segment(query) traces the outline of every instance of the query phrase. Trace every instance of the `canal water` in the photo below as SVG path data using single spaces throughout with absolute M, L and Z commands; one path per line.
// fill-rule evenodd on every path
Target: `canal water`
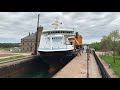
M 48 65 L 42 61 L 42 60 L 39 56 L 35 56 L 35 58 L 34 56 L 30 63 L 28 67 L 30 68 L 30 71 L 26 71 L 24 74 L 17 78 L 49 78 L 48 71 Z
M 32 61 L 33 61 L 35 62 L 31 62 L 30 66 L 28 67 L 32 68 L 31 71 L 26 72 L 18 78 L 50 78 L 55 74 L 63 67 L 70 61 L 75 57 L 76 56 L 74 56 L 70 58 L 66 57 L 66 59 L 63 65 L 56 67 L 56 68 L 53 72 L 49 73 L 49 67 L 46 63 L 45 64 L 39 56 L 35 56 L 37 57 L 34 57 Z

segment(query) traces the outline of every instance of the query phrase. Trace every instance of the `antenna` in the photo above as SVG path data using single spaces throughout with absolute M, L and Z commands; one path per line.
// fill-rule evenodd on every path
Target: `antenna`
M 38 17 L 37 28 L 39 27 L 39 22 L 40 14 L 38 14 Z
M 55 25 L 55 29 L 58 29 L 60 24 L 62 24 L 62 22 L 59 22 L 59 18 L 57 17 L 55 21 L 52 25 Z

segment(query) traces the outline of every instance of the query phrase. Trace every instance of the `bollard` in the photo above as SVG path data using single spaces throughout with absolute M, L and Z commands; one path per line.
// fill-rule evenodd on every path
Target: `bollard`
M 109 69 L 111 66 L 111 64 L 109 64 Z

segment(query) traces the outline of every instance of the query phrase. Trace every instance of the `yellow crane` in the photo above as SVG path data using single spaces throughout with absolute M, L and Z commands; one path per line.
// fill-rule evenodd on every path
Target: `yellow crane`
M 70 38 L 68 38 L 68 40 L 73 42 L 75 47 L 75 49 L 79 49 L 83 48 L 82 40 L 82 36 L 77 33 L 79 32 L 76 32 L 76 35 L 74 37 Z

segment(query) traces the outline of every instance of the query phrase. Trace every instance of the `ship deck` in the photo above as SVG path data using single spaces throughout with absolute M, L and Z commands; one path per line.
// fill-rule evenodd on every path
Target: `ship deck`
M 61 49 L 56 48 L 58 49 L 54 48 L 52 49 L 46 48 L 42 49 L 38 49 L 38 51 L 43 52 L 49 52 L 62 51 L 70 51 L 74 49 L 72 49 L 60 48 Z

